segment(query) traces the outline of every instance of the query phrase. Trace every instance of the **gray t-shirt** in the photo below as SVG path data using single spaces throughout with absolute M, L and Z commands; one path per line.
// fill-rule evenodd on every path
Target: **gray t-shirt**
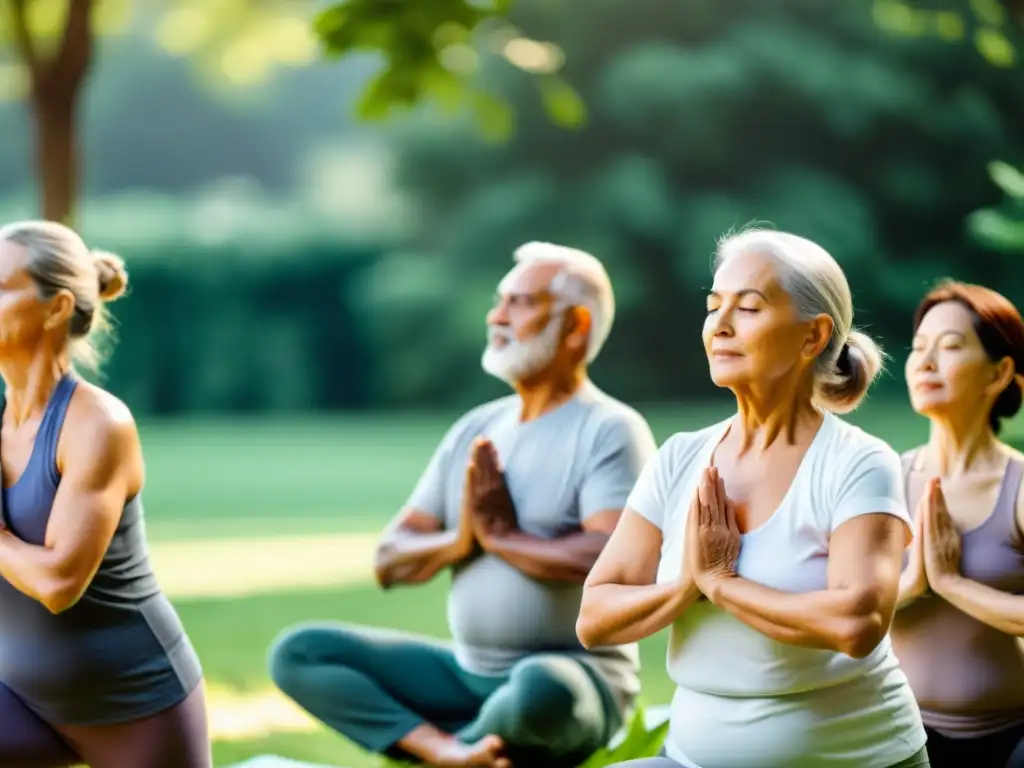
M 515 507 L 520 529 L 533 536 L 552 538 L 579 530 L 582 522 L 601 510 L 622 509 L 643 467 L 658 449 L 648 423 L 638 412 L 586 382 L 573 399 L 538 418 L 524 423 L 519 420 L 520 400 L 514 395 L 479 406 L 462 417 L 446 434 L 409 499 L 408 506 L 435 515 L 448 531 L 458 526 L 465 476 L 473 442 L 479 435 L 488 438 L 496 448 Z M 574 631 L 581 603 L 581 584 L 543 582 L 527 576 L 496 555 L 484 554 L 454 567 L 448 603 L 448 620 L 459 662 L 467 670 L 480 674 L 501 674 L 527 655 L 545 652 L 570 652 L 592 664 L 626 704 L 639 692 L 639 658 L 636 644 L 583 650 Z

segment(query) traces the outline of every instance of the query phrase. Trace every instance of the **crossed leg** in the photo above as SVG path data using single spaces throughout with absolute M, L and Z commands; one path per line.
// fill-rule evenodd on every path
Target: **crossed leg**
M 619 725 L 617 714 L 611 715 L 595 676 L 578 661 L 564 655 L 546 654 L 526 658 L 505 677 L 484 677 L 463 671 L 449 648 L 435 642 L 388 631 L 334 624 L 301 626 L 282 635 L 270 654 L 271 677 L 281 690 L 318 719 L 368 751 L 408 758 L 397 744 L 421 725 L 432 725 L 468 744 L 478 744 L 491 737 L 498 737 L 511 755 L 527 754 L 538 768 L 564 755 L 570 762 L 601 747 Z M 500 765 L 484 754 L 465 765 Z

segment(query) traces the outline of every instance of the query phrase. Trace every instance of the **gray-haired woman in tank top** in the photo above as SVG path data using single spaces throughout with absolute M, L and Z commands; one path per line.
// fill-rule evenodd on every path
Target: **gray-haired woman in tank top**
M 933 767 L 1024 766 L 1024 649 L 1019 639 L 1024 633 L 1024 456 L 998 439 L 1000 420 L 1015 415 L 1021 407 L 1024 364 L 1024 323 L 1018 310 L 1003 296 L 985 287 L 947 282 L 927 295 L 915 313 L 913 346 L 905 368 L 913 408 L 932 422 L 929 443 L 903 455 L 908 501 L 915 512 L 916 537 L 906 557 L 900 588 L 900 606 L 892 630 L 894 648 L 919 703 L 927 731 L 930 760 Z
M 110 394 L 77 378 L 71 367 L 72 358 L 93 364 L 97 357 L 88 339 L 104 320 L 104 303 L 122 295 L 127 279 L 121 260 L 111 254 L 90 252 L 76 233 L 54 222 L 21 222 L 0 228 L 0 370 L 5 386 L 0 443 L 3 513 L 0 529 L 0 768 L 45 768 L 85 764 L 95 768 L 207 768 L 212 765 L 200 665 L 175 612 L 158 585 L 149 565 L 140 498 L 144 471 L 138 432 L 127 407 Z

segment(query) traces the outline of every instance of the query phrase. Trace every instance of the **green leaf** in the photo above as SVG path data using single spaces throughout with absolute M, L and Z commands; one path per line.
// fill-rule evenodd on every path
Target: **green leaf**
M 430 98 L 436 101 L 443 111 L 454 114 L 463 103 L 468 88 L 460 77 L 441 67 L 436 67 L 426 74 L 424 79 Z
M 380 120 L 387 116 L 392 108 L 386 85 L 382 84 L 383 75 L 378 75 L 368 83 L 356 104 L 355 112 L 359 118 L 366 120 Z
M 974 239 L 989 248 L 1007 253 L 1024 253 L 1024 221 L 1017 221 L 997 211 L 989 209 L 982 209 L 969 215 L 966 222 L 968 230 Z
M 515 123 L 515 116 L 512 108 L 508 103 L 489 94 L 477 90 L 472 96 L 471 101 L 473 110 L 476 114 L 478 125 L 485 139 L 495 143 L 507 140 L 513 132 Z
M 546 111 L 556 125 L 562 128 L 579 128 L 585 123 L 587 114 L 586 106 L 578 93 L 563 79 L 553 75 L 540 77 L 539 86 L 541 95 Z
M 1002 68 L 1012 68 L 1016 63 L 1016 50 L 1013 44 L 1000 30 L 989 27 L 982 27 L 975 31 L 974 38 L 975 46 L 984 59 L 994 66 Z
M 995 161 L 988 164 L 988 172 L 994 183 L 1002 189 L 1009 197 L 1019 200 L 1024 200 L 1024 174 L 1018 169 L 1004 162 Z
M 639 707 L 630 722 L 623 740 L 615 748 L 604 747 L 593 754 L 578 768 L 601 768 L 616 763 L 659 755 L 670 725 L 666 722 L 651 730 L 647 730 L 645 713 Z

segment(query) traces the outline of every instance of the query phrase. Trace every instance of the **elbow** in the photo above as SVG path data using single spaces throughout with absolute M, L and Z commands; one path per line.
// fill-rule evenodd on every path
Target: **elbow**
M 582 647 L 587 650 L 590 650 L 596 646 L 595 638 L 592 623 L 588 621 L 582 612 L 577 620 L 575 628 L 577 637 Z
M 373 568 L 374 578 L 379 587 L 383 589 L 388 589 L 393 583 L 393 578 L 392 569 L 390 565 L 390 556 L 391 552 L 387 540 L 379 542 L 374 555 Z
M 377 584 L 381 589 L 386 590 L 393 586 L 394 582 L 393 570 L 389 565 L 382 552 L 378 551 L 377 555 L 374 562 L 374 577 Z
M 376 565 L 374 569 L 374 575 L 375 581 L 379 588 L 386 590 L 390 588 L 392 584 L 390 576 L 387 570 L 380 565 Z
M 65 612 L 78 602 L 85 590 L 82 586 L 68 581 L 54 580 L 40 590 L 39 600 L 42 604 L 51 614 L 55 615 Z
M 888 630 L 888 624 L 879 610 L 848 619 L 839 635 L 837 646 L 837 650 L 855 659 L 864 659 L 874 652 L 885 637 Z
M 585 590 L 580 610 L 575 627 L 576 634 L 580 643 L 587 651 L 603 644 L 604 637 L 602 635 L 600 622 L 594 614 L 594 610 L 592 604 L 592 600 L 588 600 L 587 590 Z

